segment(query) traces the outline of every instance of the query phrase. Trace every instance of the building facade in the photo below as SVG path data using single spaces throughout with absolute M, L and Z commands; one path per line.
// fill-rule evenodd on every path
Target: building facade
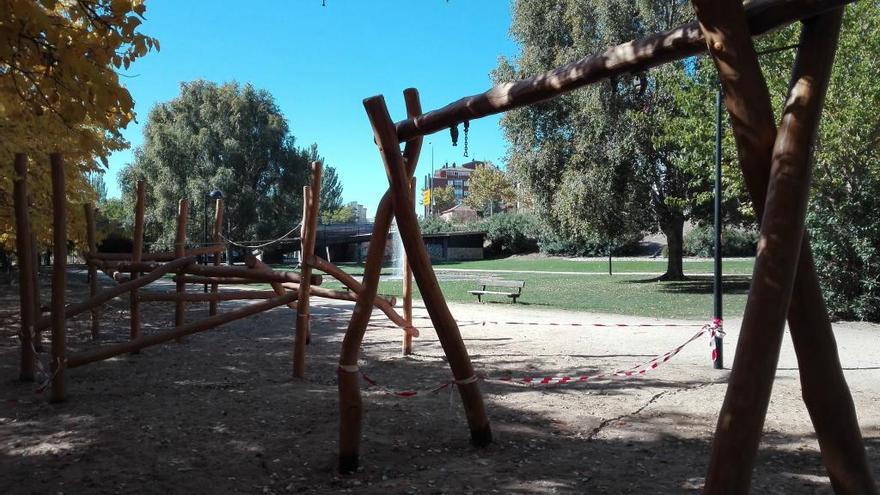
M 468 195 L 470 178 L 473 172 L 479 167 L 485 165 L 485 162 L 475 160 L 459 165 L 445 163 L 443 167 L 434 171 L 433 176 L 426 174 L 423 192 L 423 197 L 429 200 L 433 190 L 452 186 L 456 204 L 459 205 Z M 430 207 L 427 203 L 424 207 L 425 217 L 430 214 Z

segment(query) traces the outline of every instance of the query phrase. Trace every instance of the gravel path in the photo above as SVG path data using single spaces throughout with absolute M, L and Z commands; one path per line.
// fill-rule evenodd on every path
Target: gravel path
M 69 401 L 53 406 L 29 384 L 17 383 L 17 297 L 14 287 L 4 286 L 0 296 L 0 493 L 586 493 L 695 493 L 701 488 L 716 416 L 724 395 L 727 372 L 712 370 L 704 337 L 690 344 L 672 360 L 646 376 L 543 388 L 487 383 L 482 384 L 496 442 L 482 451 L 471 448 L 460 402 L 449 390 L 402 399 L 366 387 L 361 472 L 351 476 L 336 475 L 337 412 L 335 366 L 351 304 L 317 300 L 312 312 L 316 316 L 305 381 L 290 379 L 294 312 L 283 307 L 172 343 L 67 372 Z M 660 320 L 537 309 L 503 304 L 451 304 L 477 371 L 489 376 L 595 373 L 631 366 L 674 348 L 698 330 L 701 322 Z M 753 493 L 831 493 L 800 393 L 797 369 L 789 338 L 785 340 L 753 483 Z M 424 389 L 449 380 L 449 371 L 433 330 L 424 327 L 412 357 L 399 355 L 401 335 L 377 313 L 363 345 L 362 369 L 378 382 L 392 389 Z M 856 403 L 875 476 L 880 475 L 880 327 L 870 324 L 844 323 L 835 326 L 845 371 Z M 128 335 L 127 300 L 116 300 L 106 310 L 99 345 L 122 340 Z M 174 319 L 171 303 L 144 303 L 145 333 L 160 331 Z M 70 349 L 91 348 L 86 317 L 70 321 Z M 731 320 L 725 342 L 729 365 L 736 343 L 739 320 Z M 71 299 L 79 299 L 86 289 L 79 277 L 71 277 Z M 207 314 L 204 305 L 190 305 L 189 321 Z M 662 326 L 598 327 L 590 323 L 656 324 Z M 428 327 L 423 307 L 416 310 L 419 326 Z M 536 325 L 486 323 L 482 321 L 528 322 Z

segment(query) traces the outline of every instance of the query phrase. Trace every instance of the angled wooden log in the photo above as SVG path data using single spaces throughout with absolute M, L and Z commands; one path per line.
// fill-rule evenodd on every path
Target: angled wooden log
M 215 211 L 213 229 L 213 242 L 218 245 L 221 245 L 222 237 L 221 238 L 224 212 L 224 201 L 222 198 L 218 198 L 215 202 Z M 217 314 L 217 302 L 212 300 L 209 304 L 209 315 L 213 316 L 213 315 Z M 220 251 L 214 252 L 212 257 L 214 266 L 220 266 Z M 211 283 L 211 292 L 216 294 L 219 290 L 219 283 L 213 282 L 215 283 Z
M 86 260 L 88 269 L 89 287 L 89 297 L 94 298 L 98 291 L 97 270 L 96 260 L 91 257 L 97 252 L 95 218 L 95 207 L 91 204 L 85 204 L 84 209 L 86 222 L 87 246 L 87 253 Z M 96 306 L 91 309 L 91 335 L 93 340 L 97 338 L 99 334 L 100 322 L 100 308 Z
M 807 235 L 801 243 L 801 252 L 788 314 L 788 320 L 798 362 L 804 398 L 820 443 L 824 463 L 836 493 L 876 493 L 876 487 L 868 466 L 853 402 L 841 368 L 836 344 L 814 265 Z M 776 131 L 769 94 L 748 31 L 742 6 L 737 0 L 723 1 L 693 0 L 698 19 L 724 89 L 725 104 L 730 115 L 741 168 L 758 217 L 763 214 Z
M 140 273 L 135 266 L 140 264 L 143 251 L 144 223 L 145 195 L 145 188 L 144 181 L 138 180 L 136 184 L 136 193 L 135 216 L 132 244 L 132 251 L 130 280 L 135 280 L 139 277 Z M 130 339 L 135 339 L 139 337 L 141 332 L 141 324 L 140 311 L 138 299 L 138 287 L 130 292 Z
M 211 329 L 224 324 L 283 305 L 295 299 L 296 294 L 290 293 L 282 296 L 255 303 L 250 304 L 238 309 L 184 325 L 162 333 L 142 336 L 137 339 L 101 348 L 78 353 L 70 356 L 68 360 L 68 368 L 75 368 L 90 363 L 103 360 L 126 353 L 131 353 L 149 346 L 155 345 L 181 338 L 188 335 Z
M 250 268 L 260 271 L 270 272 L 272 271 L 271 267 L 259 260 L 254 255 L 250 255 L 245 258 L 245 264 Z M 270 285 L 277 296 L 285 295 L 285 289 L 281 282 L 270 282 Z M 297 310 L 298 308 L 294 301 L 287 304 L 292 309 Z M 297 290 L 299 286 L 297 283 Z
M 20 357 L 19 380 L 27 382 L 34 381 L 36 359 L 34 342 L 35 338 L 35 325 L 34 276 L 33 249 L 28 210 L 27 173 L 27 156 L 23 154 L 15 154 L 14 161 L 13 199 L 16 227 L 16 254 L 19 276 L 20 324 Z
M 483 93 L 463 98 L 444 107 L 397 123 L 396 134 L 400 142 L 446 129 L 457 124 L 536 103 L 602 80 L 647 69 L 704 52 L 706 45 L 696 21 L 674 29 L 612 47 L 599 54 L 591 55 L 543 74 L 513 82 L 499 85 Z M 751 35 L 756 36 L 789 24 L 850 3 L 855 0 L 757 0 L 748 3 L 746 10 Z
M 761 224 L 761 237 L 751 286 L 727 391 L 718 421 L 706 483 L 705 493 L 745 493 L 749 491 L 750 477 L 772 388 L 787 313 L 792 296 L 797 266 L 803 240 L 805 215 L 809 193 L 811 156 L 835 52 L 840 25 L 840 16 L 837 12 L 804 21 L 802 29 L 800 44 L 781 124 L 775 142 L 764 213 Z
M 100 291 L 93 297 L 81 302 L 69 305 L 65 307 L 65 318 L 71 318 L 94 307 L 99 306 L 114 298 L 131 291 L 136 288 L 142 287 L 157 280 L 166 274 L 177 270 L 187 265 L 195 262 L 196 257 L 185 257 L 160 266 L 155 270 L 133 281 L 129 281 Z M 44 316 L 37 320 L 36 325 L 39 328 L 44 329 L 49 327 L 53 324 L 50 316 Z
M 312 163 L 311 185 L 303 187 L 303 218 L 301 228 L 301 279 L 297 304 L 296 326 L 293 353 L 293 377 L 303 378 L 305 373 L 305 347 L 310 337 L 310 319 L 309 310 L 310 302 L 309 293 L 312 268 L 308 262 L 308 256 L 314 254 L 317 233 L 318 213 L 322 171 L 322 163 L 317 161 Z
M 400 151 L 398 139 L 383 97 L 377 96 L 365 100 L 364 105 L 374 131 L 374 136 L 385 166 L 391 200 L 399 232 L 424 303 L 448 360 L 460 394 L 470 430 L 472 443 L 477 446 L 485 446 L 492 441 L 491 430 L 477 379 L 455 319 L 449 310 L 431 265 L 430 259 L 423 241 L 410 192 L 410 177 Z
M 64 370 L 66 362 L 66 325 L 65 304 L 67 247 L 66 224 L 66 193 L 64 160 L 60 153 L 51 153 L 50 158 L 53 219 L 53 271 L 52 275 L 51 328 L 52 335 L 50 376 L 51 384 L 50 402 L 61 402 L 65 400 L 65 383 Z
M 377 294 L 375 297 L 374 305 L 382 311 L 392 322 L 400 327 L 404 330 L 405 335 L 414 336 L 418 336 L 420 332 L 412 325 L 411 318 L 409 322 L 398 314 L 394 309 L 396 302 L 393 297 L 385 297 Z M 317 256 L 312 256 L 311 262 L 314 267 L 332 276 L 338 280 L 349 289 L 359 295 L 363 290 L 362 284 L 346 273 L 331 263 Z M 356 297 L 351 299 L 356 301 Z
M 344 473 L 354 472 L 358 468 L 360 447 L 362 416 L 363 412 L 359 385 L 358 360 L 359 350 L 372 313 L 372 307 L 377 293 L 387 240 L 393 215 L 390 193 L 386 192 L 378 204 L 364 268 L 364 274 L 358 298 L 343 341 L 338 370 L 338 383 L 340 418 L 339 457 L 338 469 Z M 408 175 L 413 174 L 417 165 L 423 139 L 416 138 L 406 142 L 404 154 Z M 403 92 L 408 116 L 412 118 L 422 113 L 418 92 L 414 89 L 408 89 Z

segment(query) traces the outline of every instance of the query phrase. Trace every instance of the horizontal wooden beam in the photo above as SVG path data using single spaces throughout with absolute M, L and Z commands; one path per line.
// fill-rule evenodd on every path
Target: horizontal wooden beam
M 93 255 L 86 254 L 86 257 L 94 260 L 113 261 L 131 261 L 132 257 L 132 253 L 116 253 L 98 252 Z M 225 250 L 225 244 L 219 244 L 190 249 L 185 251 L 185 256 L 197 256 L 207 254 L 219 253 Z M 153 253 L 144 253 L 140 256 L 142 261 L 171 261 L 179 257 L 173 252 L 155 252 Z
M 84 301 L 66 306 L 64 314 L 65 318 L 71 318 L 87 310 L 105 303 L 114 298 L 155 281 L 167 273 L 177 270 L 195 262 L 195 257 L 185 257 L 173 261 L 163 265 L 142 277 L 118 285 L 101 291 L 94 296 Z M 43 329 L 48 328 L 51 324 L 51 320 L 49 316 L 44 316 L 39 319 L 37 323 L 37 329 Z
M 261 283 L 260 281 L 250 279 L 231 277 L 220 277 L 176 275 L 172 280 L 176 282 L 181 281 L 185 283 L 198 284 L 215 284 L 238 285 L 243 285 Z
M 483 93 L 463 98 L 441 108 L 395 124 L 398 140 L 402 142 L 443 130 L 457 124 L 536 103 L 608 78 L 636 72 L 705 52 L 707 47 L 698 25 L 695 21 L 674 29 L 612 47 L 601 53 L 588 56 L 540 75 L 497 86 Z M 856 0 L 755 0 L 745 6 L 751 36 L 757 36 L 795 22 L 850 3 Z
M 257 281 L 267 283 L 277 282 L 282 283 L 286 282 L 299 283 L 300 277 L 298 273 L 283 271 L 266 271 L 237 266 L 214 266 L 196 265 L 194 264 L 187 267 L 183 271 L 187 274 L 214 277 L 224 277 L 243 278 Z M 311 278 L 311 284 L 319 286 L 322 282 L 322 277 L 314 274 Z
M 199 292 L 191 293 L 166 292 L 158 293 L 141 293 L 137 296 L 140 301 L 151 301 L 155 302 L 170 301 L 202 302 L 207 301 L 226 301 L 239 300 L 270 299 L 278 295 L 273 291 L 242 290 L 244 291 L 235 291 L 204 293 Z
M 251 304 L 241 308 L 194 322 L 176 327 L 172 330 L 158 334 L 142 336 L 130 341 L 67 356 L 67 368 L 75 368 L 92 362 L 104 360 L 115 356 L 140 350 L 146 347 L 159 344 L 216 327 L 254 314 L 266 311 L 294 300 L 296 296 L 293 292 L 283 296 Z

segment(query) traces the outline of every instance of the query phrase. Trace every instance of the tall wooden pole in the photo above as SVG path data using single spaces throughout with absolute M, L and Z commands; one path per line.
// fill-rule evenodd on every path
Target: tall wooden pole
M 94 256 L 97 252 L 96 240 L 95 211 L 94 205 L 90 204 L 84 204 L 84 210 L 86 222 L 87 246 L 88 254 L 86 258 L 88 270 L 89 284 L 89 293 L 91 299 L 96 295 L 98 286 L 97 279 L 97 268 Z M 96 306 L 90 311 L 91 321 L 91 333 L 92 339 L 97 339 L 99 335 L 100 317 L 100 308 Z
M 213 229 L 213 240 L 214 244 L 219 244 L 221 241 L 221 235 L 223 222 L 224 208 L 224 201 L 222 198 L 218 198 L 215 203 L 215 211 Z M 209 304 L 209 315 L 216 315 L 218 306 L 216 301 L 211 301 Z M 219 266 L 220 262 L 220 252 L 215 252 L 212 256 L 214 266 Z M 211 283 L 211 293 L 216 294 L 219 289 L 219 284 L 215 283 Z
M 492 440 L 491 430 L 479 386 L 468 354 L 455 319 L 449 310 L 433 269 L 423 241 L 410 192 L 410 177 L 401 154 L 396 132 L 383 98 L 377 96 L 364 100 L 364 105 L 374 131 L 374 137 L 385 165 L 392 205 L 398 228 L 423 300 L 448 360 L 460 394 L 470 430 L 472 443 L 477 446 L 487 446 Z
M 53 218 L 53 263 L 51 316 L 52 324 L 52 358 L 50 370 L 51 390 L 50 401 L 55 402 L 62 402 L 65 398 L 64 369 L 66 365 L 66 328 L 65 305 L 67 246 L 66 225 L 66 194 L 64 162 L 60 153 L 52 153 L 50 157 L 52 192 Z
M 145 195 L 145 186 L 143 180 L 138 180 L 136 186 L 136 197 L 134 227 L 132 243 L 132 255 L 131 259 L 133 264 L 140 263 L 142 258 L 143 250 Z M 133 340 L 139 337 L 141 333 L 141 325 L 138 296 L 138 289 L 136 288 L 130 292 L 130 339 Z M 136 269 L 130 272 L 132 282 L 141 275 Z
M 403 304 L 403 316 L 408 325 L 412 327 L 413 317 L 412 297 L 413 289 L 413 285 L 412 270 L 410 266 L 408 257 L 404 251 L 403 256 L 402 292 Z M 413 335 L 409 332 L 404 333 L 402 349 L 404 355 L 408 355 L 412 354 L 412 341 Z M 411 194 L 413 202 L 415 197 L 415 177 L 411 181 Z
M 853 402 L 841 368 L 836 345 L 812 257 L 809 240 L 804 238 L 788 316 L 791 334 L 798 362 L 804 400 L 815 428 L 828 474 L 837 493 L 876 493 L 876 487 L 867 462 Z M 773 146 L 776 133 L 769 94 L 741 12 L 741 5 L 734 2 L 712 2 L 696 0 L 696 12 L 724 87 L 725 103 L 729 112 L 746 185 L 759 218 L 763 214 Z
M 20 357 L 19 380 L 28 382 L 34 381 L 36 356 L 33 342 L 35 337 L 34 326 L 35 319 L 33 247 L 31 243 L 32 236 L 30 230 L 28 210 L 27 177 L 27 156 L 23 154 L 16 154 L 14 158 L 15 177 L 13 183 L 13 198 L 16 226 L 16 253 L 19 275 L 20 323 L 20 340 L 21 348 Z
M 339 457 L 339 470 L 345 473 L 354 472 L 359 464 L 359 457 L 363 409 L 359 386 L 358 359 L 361 344 L 372 313 L 373 303 L 376 299 L 387 240 L 393 215 L 390 193 L 386 191 L 378 205 L 365 263 L 361 288 L 343 341 L 338 370 L 338 383 L 340 416 Z M 419 137 L 407 142 L 404 151 L 407 173 L 411 176 L 416 168 L 423 140 Z M 408 116 L 413 117 L 420 115 L 422 111 L 418 93 L 415 89 L 408 89 L 403 92 Z
M 301 229 L 301 267 L 299 295 L 297 302 L 296 331 L 294 342 L 293 365 L 293 377 L 303 378 L 305 373 L 305 347 L 310 337 L 310 281 L 312 269 L 309 259 L 314 254 L 319 210 L 319 201 L 321 188 L 322 166 L 321 162 L 316 161 L 312 163 L 311 185 L 303 187 L 303 219 Z
M 188 216 L 188 203 L 186 199 L 180 199 L 178 203 L 178 209 L 177 224 L 174 253 L 177 258 L 181 258 L 185 256 L 186 239 L 186 232 Z M 182 299 L 175 303 L 175 327 L 180 327 L 184 325 L 185 319 L 185 303 Z M 176 293 L 184 293 L 187 285 L 182 281 L 176 282 Z M 180 337 L 176 340 L 180 343 Z M 182 275 L 182 271 L 177 274 Z
M 761 224 L 761 238 L 750 291 L 725 400 L 719 417 L 705 489 L 705 493 L 746 493 L 749 489 L 750 477 L 772 388 L 785 322 L 793 292 L 797 267 L 804 237 L 804 222 L 809 192 L 811 156 L 835 52 L 841 19 L 839 11 L 804 21 L 802 29 L 800 46 L 780 127 L 775 140 L 765 206 Z M 711 48 L 720 51 L 724 49 L 723 43 L 712 43 Z

